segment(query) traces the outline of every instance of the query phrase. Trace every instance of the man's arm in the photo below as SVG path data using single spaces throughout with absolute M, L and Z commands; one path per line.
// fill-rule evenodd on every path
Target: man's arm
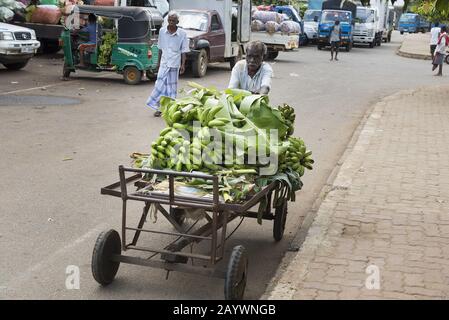
M 185 71 L 186 53 L 191 51 L 190 50 L 189 45 L 189 41 L 186 33 L 183 33 L 183 38 L 181 46 L 181 59 L 180 74 L 183 74 Z
M 186 53 L 182 53 L 181 58 L 180 74 L 182 75 L 185 71 L 185 65 L 186 57 Z
M 162 51 L 160 48 L 158 51 L 158 57 L 157 70 L 159 70 L 160 66 L 161 59 L 162 55 Z
M 264 64 L 263 69 L 261 85 L 261 90 L 260 88 L 259 94 L 266 95 L 268 94 L 271 88 L 271 84 L 273 75 L 273 71 L 270 65 L 266 64 Z
M 239 73 L 240 71 L 238 69 L 238 64 L 237 66 L 236 64 L 232 70 L 230 79 L 229 83 L 228 88 L 235 89 L 243 89 L 241 88 L 240 87 Z

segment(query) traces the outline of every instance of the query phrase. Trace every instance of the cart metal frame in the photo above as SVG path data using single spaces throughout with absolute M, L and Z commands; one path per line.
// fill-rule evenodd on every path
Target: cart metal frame
M 168 272 L 177 271 L 221 278 L 225 279 L 225 299 L 243 299 L 244 286 L 246 282 L 247 257 L 243 246 L 235 247 L 231 256 L 227 271 L 220 271 L 214 266 L 224 258 L 228 223 L 239 217 L 258 218 L 258 212 L 249 211 L 252 207 L 266 205 L 263 209 L 262 220 L 275 220 L 273 234 L 277 242 L 281 239 L 284 231 L 287 209 L 287 202 L 283 203 L 282 208 L 276 207 L 275 213 L 271 213 L 272 193 L 278 187 L 278 183 L 272 182 L 254 195 L 243 204 L 233 204 L 221 202 L 219 196 L 218 176 L 197 173 L 177 172 L 168 170 L 138 169 L 119 166 L 119 181 L 101 189 L 101 194 L 122 198 L 122 220 L 121 237 L 113 230 L 101 233 L 97 240 L 92 259 L 92 270 L 95 278 L 101 285 L 106 285 L 113 281 L 120 263 L 124 263 L 163 269 Z M 198 198 L 175 195 L 175 181 L 177 177 L 197 178 L 213 181 L 212 198 Z M 181 208 L 204 209 L 207 222 L 196 230 L 192 232 L 182 225 L 182 218 L 179 210 L 174 208 Z M 152 203 L 174 228 L 176 232 L 143 229 Z M 175 241 L 161 249 L 141 246 L 136 245 L 142 232 L 177 237 Z M 138 193 L 140 189 L 149 185 L 147 181 L 142 180 L 144 176 L 149 175 L 162 175 L 168 177 L 168 194 L 154 192 L 147 194 Z M 127 226 L 127 204 L 129 200 L 144 202 L 144 208 L 138 224 L 136 228 Z M 189 245 L 202 241 L 210 241 L 210 247 L 209 254 L 190 253 L 181 251 Z M 152 253 L 151 257 L 147 259 L 121 254 L 129 250 L 142 251 Z M 244 277 L 243 290 L 234 290 L 235 283 L 236 277 Z M 186 264 L 189 259 L 199 259 L 208 264 L 195 266 Z M 127 235 L 129 231 L 134 232 L 131 242 L 127 243 Z M 127 187 L 132 184 L 137 187 L 136 191 L 130 192 Z M 161 260 L 151 259 L 160 254 Z M 170 211 L 166 210 L 162 205 L 169 205 Z M 126 173 L 134 173 L 127 178 Z M 222 228 L 220 238 L 218 232 Z

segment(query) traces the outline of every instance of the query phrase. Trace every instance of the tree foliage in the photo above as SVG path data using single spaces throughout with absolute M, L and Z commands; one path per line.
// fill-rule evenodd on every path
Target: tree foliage
M 411 3 L 407 0 L 404 5 L 404 13 L 410 5 L 410 11 L 417 13 L 424 17 L 427 20 L 431 22 L 449 22 L 449 0 L 419 0 L 413 3 Z

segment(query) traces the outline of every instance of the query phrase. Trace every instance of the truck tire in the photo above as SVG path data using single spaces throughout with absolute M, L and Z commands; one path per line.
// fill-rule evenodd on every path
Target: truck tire
M 27 61 L 15 63 L 3 63 L 3 64 L 7 69 L 12 70 L 19 70 L 23 68 L 27 65 L 28 61 L 27 59 Z
M 374 48 L 375 44 L 375 40 L 373 40 L 370 44 L 369 42 L 369 47 L 372 48 Z
M 267 54 L 266 59 L 269 60 L 273 61 L 274 60 L 278 57 L 279 53 L 278 51 L 268 51 Z
M 403 35 L 404 33 L 404 31 L 400 31 L 400 34 Z
M 318 50 L 322 50 L 323 46 L 320 44 L 318 44 L 317 47 Z
M 445 58 L 445 63 L 448 64 L 449 64 L 449 55 L 446 55 Z
M 208 55 L 206 50 L 201 48 L 200 52 L 195 60 L 193 61 L 192 66 L 192 72 L 194 77 L 200 78 L 205 76 L 207 71 L 208 63 Z
M 391 34 L 390 32 L 387 38 L 387 42 L 391 42 Z
M 61 48 L 58 40 L 43 40 L 42 43 L 42 52 L 45 54 L 54 54 L 58 52 Z

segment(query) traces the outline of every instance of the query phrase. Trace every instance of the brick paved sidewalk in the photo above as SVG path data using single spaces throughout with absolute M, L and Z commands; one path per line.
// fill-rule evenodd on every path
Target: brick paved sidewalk
M 269 299 L 433 299 L 447 299 L 449 295 L 449 85 L 400 92 L 383 100 L 375 106 L 364 126 L 357 141 L 345 160 L 332 186 L 332 191 L 327 194 L 300 250 L 283 270 L 278 270 L 275 285 L 270 285 L 265 297 Z M 381 287 L 376 290 L 377 278 Z

